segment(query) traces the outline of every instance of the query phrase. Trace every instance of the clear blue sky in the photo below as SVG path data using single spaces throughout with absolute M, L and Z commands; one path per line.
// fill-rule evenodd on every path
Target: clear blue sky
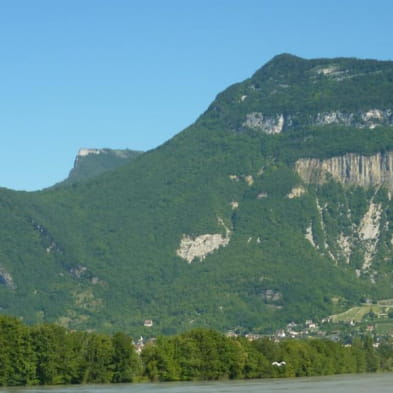
M 124 148 L 147 150 L 158 146 L 189 125 L 205 110 L 218 93 L 231 84 L 245 79 L 276 54 L 287 52 L 306 58 L 347 56 L 393 60 L 393 1 L 389 0 L 273 0 L 9 0 L 0 0 L 0 186 L 21 190 L 37 190 L 66 178 L 79 147 L 104 148 Z

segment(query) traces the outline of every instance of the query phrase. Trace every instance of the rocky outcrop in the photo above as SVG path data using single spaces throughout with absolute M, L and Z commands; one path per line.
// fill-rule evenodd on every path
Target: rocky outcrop
M 242 126 L 261 131 L 267 134 L 277 134 L 282 132 L 284 125 L 284 118 L 283 114 L 277 114 L 272 116 L 268 116 L 264 115 L 260 112 L 253 112 L 246 115 L 246 119 Z
M 374 282 L 372 266 L 378 251 L 378 247 L 381 237 L 389 224 L 383 216 L 383 204 L 374 202 L 375 196 L 379 190 L 378 187 L 368 204 L 368 208 L 358 224 L 352 221 L 350 209 L 342 204 L 339 207 L 339 215 L 343 219 L 344 215 L 347 217 L 343 220 L 346 221 L 345 233 L 342 231 L 332 236 L 333 231 L 326 230 L 332 217 L 325 220 L 325 216 L 329 210 L 329 205 L 321 207 L 317 198 L 316 203 L 319 214 L 320 222 L 324 240 L 321 244 L 321 250 L 325 253 L 336 263 L 343 262 L 347 264 L 352 264 L 352 255 L 354 251 L 357 259 L 361 254 L 363 261 L 361 268 L 357 269 L 357 273 L 358 277 L 364 274 L 368 275 L 371 281 Z M 315 248 L 320 249 L 315 243 L 312 226 L 311 224 L 306 228 L 305 237 Z M 330 237 L 327 233 L 330 232 Z
M 267 289 L 262 292 L 262 296 L 265 302 L 276 302 L 281 300 L 282 298 L 282 294 L 281 292 L 270 289 Z
M 376 69 L 372 71 L 368 69 L 369 70 L 356 70 L 347 68 L 346 66 L 338 63 L 334 63 L 327 65 L 319 65 L 312 69 L 311 68 L 311 73 L 315 75 L 322 76 L 329 79 L 339 82 L 348 79 L 363 77 L 366 77 L 380 73 L 380 70 Z
M 233 181 L 238 181 L 241 179 L 236 175 L 229 175 L 229 179 Z
M 316 125 L 325 125 L 338 124 L 348 126 L 355 125 L 353 124 L 354 120 L 354 114 L 352 113 L 345 113 L 338 111 L 334 111 L 336 112 L 330 112 L 318 113 L 316 117 L 313 122 Z
M 127 149 L 112 149 L 104 148 L 100 149 L 94 148 L 80 148 L 77 155 L 76 160 L 81 157 L 85 157 L 89 155 L 97 155 L 104 154 L 108 155 L 110 154 L 116 156 L 120 158 L 127 158 L 132 151 Z
M 318 159 L 301 159 L 296 162 L 295 169 L 306 184 L 322 184 L 331 179 L 346 185 L 354 185 L 364 187 L 376 187 L 375 195 L 381 186 L 393 192 L 393 151 L 384 153 L 378 153 L 372 156 L 364 156 L 353 154 L 349 154 L 324 160 Z M 352 252 L 354 248 L 362 250 L 363 258 L 363 263 L 358 272 L 358 276 L 364 273 L 368 273 L 373 283 L 371 268 L 376 254 L 384 223 L 382 219 L 383 207 L 381 203 L 375 203 L 372 196 L 367 210 L 359 224 L 352 223 L 350 210 L 339 212 L 346 216 L 351 225 L 351 230 L 345 234 L 341 232 L 334 242 L 325 240 L 324 248 L 334 261 L 343 261 L 347 264 L 351 263 Z M 324 208 L 319 206 L 318 199 L 316 203 L 320 216 L 321 227 L 326 240 L 327 238 L 323 214 Z M 305 238 L 315 247 L 311 224 L 306 230 Z
M 219 222 L 225 229 L 226 233 L 227 234 L 223 235 L 219 233 L 213 234 L 204 234 L 193 238 L 193 237 L 187 235 L 183 235 L 179 247 L 176 252 L 179 257 L 185 260 L 189 263 L 193 262 L 195 258 L 200 260 L 198 261 L 203 261 L 207 255 L 217 250 L 221 247 L 224 247 L 228 245 L 230 240 L 230 231 L 225 225 L 223 221 L 219 217 Z
M 287 198 L 292 199 L 301 197 L 306 191 L 305 190 L 303 186 L 295 186 L 297 187 L 293 187 L 291 191 L 287 196 Z
M 245 175 L 245 180 L 248 186 L 252 186 L 254 183 L 254 179 L 252 175 L 247 175 L 246 177 Z
M 221 234 L 205 234 L 193 238 L 184 234 L 182 238 L 179 249 L 177 251 L 177 255 L 185 260 L 190 263 L 197 258 L 201 261 L 205 259 L 207 255 L 220 248 L 221 247 L 225 247 L 229 242 L 229 238 L 225 237 Z
M 32 219 L 31 218 L 31 223 L 35 231 L 39 234 L 41 241 L 42 245 L 45 249 L 46 253 L 51 254 L 49 253 L 54 253 L 63 254 L 63 251 L 57 243 L 53 238 L 51 234 L 43 225 L 36 222 Z
M 352 252 L 352 239 L 348 236 L 346 236 L 342 233 L 341 232 L 337 240 L 337 244 L 339 248 L 340 257 L 348 264 L 350 263 L 350 259 Z
M 79 157 L 84 157 L 92 154 L 94 155 L 101 154 L 103 151 L 103 149 L 98 149 L 84 148 L 80 148 L 77 155 Z
M 317 68 L 313 70 L 316 74 L 324 76 L 334 80 L 339 81 L 347 78 L 350 77 L 348 70 L 343 69 L 337 65 L 332 64 L 326 67 L 317 67 Z
M 237 209 L 239 206 L 239 202 L 235 201 L 231 201 L 230 204 L 233 210 Z
M 16 285 L 15 284 L 12 276 L 8 273 L 4 267 L 0 266 L 0 285 L 4 285 L 7 287 L 11 289 L 16 289 Z
M 305 239 L 309 241 L 314 248 L 318 248 L 314 241 L 313 230 L 312 231 L 312 226 L 311 224 L 306 228 Z
M 368 109 L 370 110 L 356 112 L 354 113 L 338 111 L 318 113 L 313 124 L 320 125 L 328 125 L 333 124 L 349 126 L 359 128 L 368 128 L 372 129 L 380 125 L 393 125 L 393 113 L 392 109 Z
M 85 274 L 88 270 L 86 266 L 78 265 L 77 266 L 71 267 L 69 271 L 72 276 L 79 279 Z
M 269 134 L 277 134 L 287 130 L 293 129 L 306 126 L 315 126 L 338 125 L 349 127 L 373 129 L 378 126 L 389 126 L 393 125 L 393 109 L 385 109 L 371 108 L 364 111 L 351 112 L 339 111 L 321 112 L 314 114 L 306 114 L 302 113 L 286 114 L 279 113 L 270 115 L 267 115 L 260 112 L 252 112 L 247 114 L 242 126 Z
M 387 152 L 385 153 L 380 153 L 370 156 L 364 156 L 350 153 L 342 156 L 334 157 L 325 160 L 319 159 L 299 159 L 295 164 L 295 169 L 306 184 L 324 184 L 330 176 L 335 180 L 343 184 L 350 185 L 356 185 L 364 187 L 383 186 L 390 190 L 393 190 L 393 152 Z
M 243 179 L 248 186 L 252 186 L 254 183 L 254 179 L 252 175 L 246 175 L 240 176 L 236 175 L 232 174 L 234 175 L 229 175 L 229 179 L 233 181 L 238 182 Z
M 380 226 L 382 211 L 382 205 L 371 202 L 368 210 L 364 216 L 360 224 L 359 233 L 360 240 L 362 241 L 365 250 L 364 259 L 362 270 L 366 270 L 370 267 L 372 263 L 373 257 L 375 255 L 380 235 Z

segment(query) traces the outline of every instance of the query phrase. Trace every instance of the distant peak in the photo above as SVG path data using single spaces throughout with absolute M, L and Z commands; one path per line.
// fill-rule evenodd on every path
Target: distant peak
M 274 56 L 269 62 L 266 63 L 264 67 L 267 68 L 279 68 L 284 65 L 284 66 L 293 65 L 301 63 L 307 62 L 307 60 L 298 56 L 286 53 L 285 53 Z
M 304 68 L 305 64 L 307 64 L 308 60 L 288 53 L 284 53 L 278 55 L 274 57 L 263 66 L 254 74 L 257 78 L 262 77 L 267 74 L 276 74 L 278 73 L 282 75 L 292 71 L 296 69 L 300 69 Z
M 274 63 L 292 61 L 305 61 L 305 59 L 295 55 L 287 53 L 283 53 L 273 57 L 268 63 Z

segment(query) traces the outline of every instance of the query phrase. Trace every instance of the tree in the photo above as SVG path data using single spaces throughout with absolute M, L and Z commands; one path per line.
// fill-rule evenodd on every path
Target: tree
M 135 351 L 131 338 L 125 334 L 120 332 L 114 334 L 112 338 L 113 353 L 113 357 L 112 361 L 113 365 L 113 373 L 112 382 L 132 382 L 140 370 L 138 356 Z
M 80 376 L 80 383 L 107 383 L 111 382 L 113 375 L 113 348 L 111 338 L 107 335 L 95 333 L 85 333 L 83 338 L 81 350 Z

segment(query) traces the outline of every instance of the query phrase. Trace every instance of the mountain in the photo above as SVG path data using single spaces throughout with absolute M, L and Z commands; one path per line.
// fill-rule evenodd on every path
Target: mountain
M 127 163 L 142 153 L 143 152 L 126 149 L 95 149 L 81 148 L 78 153 L 74 163 L 74 166 L 65 180 L 55 185 L 56 187 L 61 186 L 66 186 L 81 182 L 85 182 L 101 174 L 115 169 Z
M 286 54 L 274 58 L 258 70 L 252 77 L 225 90 L 192 125 L 158 148 L 140 155 L 126 164 L 83 183 L 30 193 L 0 189 L 0 306 L 2 312 L 22 316 L 26 322 L 53 321 L 72 328 L 86 328 L 107 331 L 122 330 L 137 335 L 169 334 L 196 326 L 266 332 L 291 321 L 317 320 L 365 301 L 392 298 L 393 206 L 393 62 L 347 58 L 308 60 Z

